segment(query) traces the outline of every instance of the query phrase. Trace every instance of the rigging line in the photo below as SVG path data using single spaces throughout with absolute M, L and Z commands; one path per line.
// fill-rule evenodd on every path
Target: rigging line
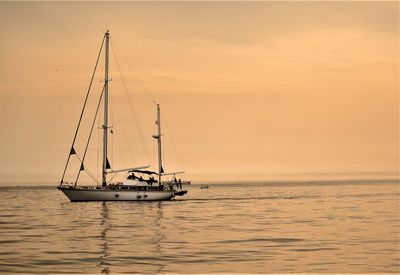
M 122 148 L 121 149 L 121 144 L 119 136 L 119 132 L 118 131 L 113 134 L 116 135 L 116 144 L 118 145 L 119 155 L 120 155 L 122 159 L 122 163 L 123 167 L 126 167 L 126 163 Z M 129 152 L 132 156 L 132 150 L 130 146 L 130 143 L 128 143 L 124 129 L 124 128 L 121 127 L 121 131 L 124 138 L 124 141 L 127 143 Z M 116 125 L 115 128 L 119 130 L 119 125 L 122 125 L 121 120 L 119 116 L 117 111 L 115 111 L 116 119 L 117 117 L 118 127 Z
M 122 123 L 118 113 L 118 109 L 115 105 L 113 100 L 109 100 L 112 107 L 111 109 L 112 111 L 112 116 L 116 115 L 115 116 L 113 124 L 114 133 L 113 136 L 115 136 L 116 141 L 114 142 L 116 143 L 118 147 L 118 151 L 119 155 L 117 156 L 121 156 L 122 162 L 123 167 L 126 167 L 126 162 L 124 156 L 123 151 L 121 148 L 120 136 L 119 133 L 120 133 L 119 128 L 121 124 L 121 132 L 123 136 L 125 142 L 127 143 L 129 152 L 130 153 L 132 154 L 132 150 L 129 143 L 127 137 L 126 139 L 126 134 L 124 128 L 122 127 Z
M 168 125 L 165 118 L 163 116 L 162 121 L 165 126 L 169 136 L 170 136 L 170 139 L 176 154 L 178 158 L 179 163 L 183 170 L 185 170 L 183 164 L 181 156 L 174 141 L 174 139 L 172 135 L 172 133 L 169 129 Z
M 101 45 L 97 58 L 95 65 L 90 82 L 88 89 L 83 106 L 78 123 L 77 128 L 75 132 L 71 148 L 70 150 L 72 149 L 75 143 L 78 132 L 82 119 L 87 102 L 91 88 L 93 81 L 97 68 L 100 57 L 104 43 L 105 37 L 104 35 Z M 60 187 L 63 182 L 65 175 L 69 162 L 71 155 L 71 153 L 70 153 L 67 159 L 67 160 L 62 177 L 60 183 Z
M 123 141 L 127 144 L 128 148 L 128 153 L 134 156 L 133 151 L 131 147 L 131 145 L 128 141 L 127 135 L 124 127 L 122 127 L 123 124 L 121 119 L 119 115 L 118 108 L 117 109 L 113 101 L 111 101 L 112 108 L 113 112 L 114 113 L 118 123 L 115 123 L 118 125 L 114 125 L 115 128 L 114 129 L 118 128 L 118 130 L 120 127 L 123 138 Z M 126 163 L 125 158 L 123 152 L 122 154 L 123 150 L 121 148 L 121 143 L 119 137 L 119 132 L 116 133 L 117 137 L 115 138 L 118 138 L 116 142 L 118 145 L 119 153 L 122 159 L 123 168 L 124 167 L 126 167 Z
M 156 158 L 157 160 L 156 154 L 157 156 L 157 143 L 155 142 L 153 142 L 152 147 L 152 155 L 153 157 L 152 162 L 152 166 L 156 169 L 157 166 L 156 161 L 157 161 Z
M 158 146 L 157 141 L 155 138 L 154 142 L 150 143 L 152 144 L 151 150 L 152 149 L 151 153 L 152 159 L 152 166 L 155 168 L 153 169 L 158 169 L 157 163 L 158 159 L 157 156 Z M 157 121 L 153 126 L 153 135 L 157 135 L 158 131 L 157 126 Z
M 87 151 L 90 141 L 93 130 L 96 120 L 98 112 L 105 88 L 106 83 L 105 83 L 102 90 L 97 107 L 93 122 L 91 128 L 88 139 L 85 149 L 83 157 L 81 162 L 81 166 L 82 166 L 86 156 Z M 80 168 L 77 177 L 75 181 L 75 186 L 77 185 L 77 181 L 78 181 L 80 174 L 81 170 Z
M 143 84 L 141 80 L 129 64 L 125 58 L 122 54 L 118 46 L 116 45 L 115 46 L 116 48 L 119 52 L 123 60 L 128 67 L 128 68 L 134 76 L 140 85 L 141 85 L 143 89 L 154 104 L 157 104 L 156 100 L 154 98 L 151 94 Z M 113 43 L 111 44 L 115 44 L 116 43 Z M 113 45 L 112 46 L 113 48 Z
M 115 173 L 108 182 L 109 183 L 120 173 Z
M 101 150 L 102 140 L 102 134 L 103 130 L 101 126 L 102 124 L 104 114 L 101 111 L 97 119 L 97 156 L 96 171 L 97 181 L 98 185 L 101 185 L 100 175 L 102 175 L 102 166 L 100 165 L 100 161 L 102 149 Z M 99 82 L 99 83 L 100 84 L 102 81 Z M 101 87 L 101 85 L 98 86 Z
M 139 134 L 139 137 L 143 147 L 148 162 L 150 163 L 150 159 L 146 144 L 145 144 L 143 132 L 139 126 L 139 122 L 134 108 L 128 93 L 128 91 L 126 83 L 122 73 L 118 58 L 114 50 L 113 43 L 111 43 L 112 52 L 113 52 L 115 58 L 115 62 L 119 71 L 121 77 L 121 81 L 124 89 L 125 95 L 128 99 L 128 103 L 132 112 L 134 120 L 134 123 Z
M 115 109 L 113 105 L 113 100 L 112 93 L 109 93 L 109 98 L 111 114 L 111 133 L 110 131 L 111 137 L 111 163 L 114 163 L 114 130 L 113 132 L 112 128 L 114 125 L 114 109 Z M 112 81 L 110 87 L 111 92 L 112 90 Z M 108 129 L 107 130 L 108 132 Z
M 98 182 L 93 173 L 86 167 L 85 169 L 85 173 L 97 184 L 98 184 Z M 81 163 L 81 160 L 77 154 L 78 161 L 79 160 Z
M 120 127 L 123 138 L 128 147 L 128 153 L 133 156 L 134 156 L 133 151 L 131 147 L 131 145 L 128 141 L 127 135 L 124 127 L 122 127 L 123 124 L 118 112 L 118 108 L 117 108 L 113 105 L 115 101 L 111 101 L 112 107 L 113 107 L 112 109 L 118 122 L 118 126 Z M 119 147 L 119 151 L 122 159 L 122 163 L 124 167 L 126 167 L 125 164 L 126 164 L 123 152 L 121 149 L 121 142 L 118 142 L 117 143 Z M 117 140 L 119 141 L 119 139 Z
M 100 171 L 99 167 L 100 147 L 100 131 L 97 131 L 97 156 L 96 173 L 96 180 L 97 186 L 100 181 L 99 180 L 99 169 Z M 99 130 L 100 127 L 100 119 L 96 120 L 98 121 L 97 126 Z

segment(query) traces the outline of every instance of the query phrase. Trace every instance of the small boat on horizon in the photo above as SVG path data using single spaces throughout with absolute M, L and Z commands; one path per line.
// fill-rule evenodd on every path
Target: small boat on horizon
M 151 136 L 157 141 L 158 165 L 158 171 L 145 170 L 151 166 L 148 165 L 139 167 L 123 169 L 112 169 L 108 157 L 108 133 L 113 133 L 108 121 L 108 101 L 109 67 L 109 51 L 110 35 L 107 30 L 103 38 L 100 50 L 81 114 L 64 170 L 59 186 L 57 188 L 65 194 L 71 202 L 94 201 L 153 201 L 170 200 L 177 196 L 183 196 L 188 192 L 182 188 L 182 185 L 190 184 L 190 181 L 177 180 L 175 176 L 184 172 L 165 173 L 162 164 L 162 142 L 160 105 L 156 103 L 157 115 L 156 126 L 157 124 L 157 134 Z M 82 158 L 78 158 L 80 162 L 80 167 L 75 182 L 71 183 L 65 182 L 64 180 L 71 156 L 77 155 L 74 145 L 79 130 L 95 72 L 102 52 L 104 44 L 105 46 L 105 61 L 104 82 L 87 143 Z M 85 157 L 101 102 L 103 102 L 104 112 L 102 129 L 103 131 L 102 174 L 102 179 L 101 186 L 84 186 L 78 185 L 79 176 L 81 172 L 85 170 Z M 113 177 L 108 180 L 108 175 L 121 172 L 128 172 L 126 179 L 121 182 L 112 182 Z M 163 181 L 162 176 L 173 175 L 175 180 L 173 181 Z

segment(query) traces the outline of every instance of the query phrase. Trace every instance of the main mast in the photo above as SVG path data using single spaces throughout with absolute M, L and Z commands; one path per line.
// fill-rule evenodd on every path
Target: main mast
M 102 177 L 102 187 L 105 188 L 107 184 L 106 182 L 107 168 L 107 153 L 108 131 L 108 81 L 109 81 L 108 77 L 109 55 L 109 30 L 107 30 L 105 34 L 105 68 L 104 89 L 104 121 L 103 128 L 104 132 L 103 137 L 104 137 L 103 142 L 103 156 Z

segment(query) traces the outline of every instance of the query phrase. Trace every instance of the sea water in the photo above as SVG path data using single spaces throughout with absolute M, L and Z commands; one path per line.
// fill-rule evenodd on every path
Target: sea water
M 188 186 L 188 195 L 172 201 L 156 202 L 92 202 L 72 203 L 55 187 L 0 187 L 0 273 L 156 273 L 379 273 L 400 273 L 399 197 L 400 199 L 399 181 L 375 181 L 309 182 L 262 182 L 225 184 L 209 183 L 207 189 L 196 185 Z

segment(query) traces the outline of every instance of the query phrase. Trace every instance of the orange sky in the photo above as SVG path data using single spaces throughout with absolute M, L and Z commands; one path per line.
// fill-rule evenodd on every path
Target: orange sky
M 0 173 L 3 183 L 54 183 L 59 181 L 104 30 L 109 27 L 113 44 L 124 57 L 120 61 L 129 88 L 150 151 L 154 126 L 155 108 L 124 62 L 129 64 L 151 95 L 160 103 L 174 142 L 166 147 L 166 169 L 185 169 L 191 179 L 247 179 L 298 178 L 302 177 L 315 178 L 335 175 L 365 177 L 395 177 L 399 167 L 399 2 L 118 2 L 0 2 L 0 26 L 3 39 L 0 44 L 0 123 L 3 129 L 0 138 Z M 115 103 L 121 102 L 121 121 L 130 121 L 119 75 L 115 62 L 111 61 L 112 88 Z M 146 161 L 132 131 L 134 163 L 139 165 Z M 173 155 L 174 145 L 178 148 L 179 158 Z M 123 163 L 114 159 L 114 165 Z M 98 78 L 95 87 L 101 85 Z

